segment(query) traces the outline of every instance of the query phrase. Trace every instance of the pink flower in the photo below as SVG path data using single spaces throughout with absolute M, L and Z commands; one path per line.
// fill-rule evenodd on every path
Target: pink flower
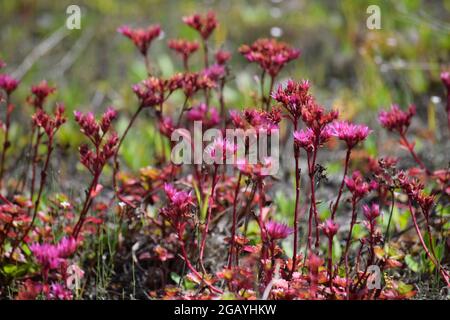
M 408 128 L 410 124 L 412 118 L 416 113 L 416 108 L 413 104 L 409 106 L 407 112 L 403 111 L 395 104 L 393 104 L 390 111 L 381 111 L 378 117 L 380 124 L 385 128 L 391 131 L 395 130 L 399 132 L 400 134 L 404 134 Z
M 192 203 L 192 194 L 184 191 L 178 191 L 172 184 L 166 183 L 164 185 L 164 190 L 171 203 L 172 204 L 181 208 L 184 208 L 191 203 Z
M 187 113 L 187 119 L 190 121 L 202 121 L 205 126 L 207 127 L 211 127 L 216 125 L 220 122 L 220 118 L 218 112 L 215 108 L 211 107 L 208 111 L 208 108 L 206 104 L 202 103 L 201 104 L 197 106 L 190 109 Z
M 223 50 L 219 50 L 215 55 L 215 59 L 217 64 L 222 65 L 226 64 L 229 61 L 231 57 L 231 53 L 227 51 Z
M 39 84 L 32 86 L 31 90 L 32 94 L 35 97 L 29 97 L 29 99 L 28 99 L 31 104 L 37 108 L 42 108 L 46 98 L 51 94 L 53 94 L 56 90 L 56 88 L 54 87 L 49 86 L 46 80 L 42 80 Z
M 72 300 L 73 298 L 72 292 L 68 289 L 62 285 L 57 283 L 53 283 L 50 287 L 50 290 L 47 296 L 49 299 L 60 300 Z
M 339 227 L 339 225 L 331 219 L 327 219 L 325 222 L 320 225 L 320 227 L 323 231 L 326 236 L 330 238 L 334 237 L 338 231 Z
M 441 80 L 445 87 L 446 87 L 447 91 L 450 91 L 450 72 L 446 71 L 447 72 L 442 72 L 440 76 Z
M 224 66 L 219 64 L 214 64 L 209 67 L 203 70 L 202 73 L 202 74 L 210 79 L 215 82 L 223 78 L 226 74 L 226 70 Z
M 19 83 L 20 82 L 8 74 L 0 74 L 0 88 L 1 88 L 9 95 L 16 89 Z
M 285 239 L 286 238 L 291 234 L 292 234 L 294 230 L 290 227 L 285 224 L 274 221 L 270 220 L 272 221 L 268 221 L 265 225 L 266 230 L 271 240 Z
M 0 60 L 0 68 L 2 68 L 6 66 L 6 63 L 4 61 Z
M 157 106 L 164 102 L 165 98 L 165 93 L 168 88 L 168 83 L 162 79 L 154 77 L 150 77 L 133 86 L 133 90 L 140 102 L 140 107 L 152 107 Z
M 199 14 L 195 14 L 190 16 L 183 17 L 183 22 L 187 25 L 196 30 L 201 36 L 205 40 L 207 40 L 218 25 L 215 13 L 210 10 L 204 17 Z
M 357 199 L 361 199 L 362 198 L 371 190 L 377 187 L 378 186 L 373 184 L 365 181 L 364 180 L 360 172 L 355 170 L 351 177 L 345 177 L 344 180 L 346 185 L 349 190 Z
M 327 126 L 320 132 L 319 139 L 316 146 L 316 134 L 312 129 L 308 128 L 293 132 L 294 138 L 294 142 L 300 147 L 304 149 L 308 152 L 312 152 L 314 149 L 319 147 L 325 143 L 330 137 L 330 132 Z
M 186 65 L 189 58 L 193 53 L 197 51 L 199 47 L 199 43 L 196 41 L 190 41 L 183 39 L 172 39 L 168 41 L 168 44 L 169 48 L 173 50 L 181 56 Z
M 135 45 L 144 56 L 147 55 L 147 52 L 153 40 L 159 36 L 161 32 L 161 29 L 159 25 L 152 25 L 144 29 L 140 28 L 136 29 L 133 29 L 126 25 L 117 29 L 117 31 L 132 40 Z
M 274 39 L 258 39 L 251 45 L 242 45 L 239 49 L 240 53 L 244 55 L 249 62 L 257 62 L 263 70 L 267 72 L 270 76 L 275 77 L 287 63 L 299 57 L 300 55 L 300 51 L 291 47 L 287 44 L 283 42 L 279 42 Z
M 210 158 L 213 162 L 213 164 L 223 164 L 228 155 L 234 155 L 236 150 L 236 146 L 233 142 L 228 140 L 221 137 L 216 137 L 214 141 L 205 148 L 206 153 Z
M 341 121 L 337 122 L 334 122 L 329 125 L 330 133 L 333 136 L 337 137 L 341 140 L 345 141 L 350 149 L 357 145 L 360 142 L 366 139 L 367 136 L 372 132 L 366 125 L 362 125 L 350 123 L 345 121 Z
M 372 222 L 374 220 L 380 215 L 380 209 L 378 204 L 373 204 L 369 207 L 368 205 L 363 205 L 363 212 L 366 219 Z
M 58 269 L 65 259 L 72 255 L 76 250 L 77 246 L 76 242 L 74 238 L 63 237 L 57 245 L 45 243 L 41 244 L 35 243 L 30 245 L 30 248 L 39 264 L 45 269 Z
M 43 128 L 45 133 L 50 137 L 54 135 L 56 131 L 60 128 L 60 126 L 66 122 L 66 118 L 64 114 L 65 109 L 62 104 L 57 104 L 54 116 L 53 117 L 42 109 L 37 109 L 36 113 L 32 117 L 33 123 L 37 126 Z
M 272 92 L 272 97 L 278 102 L 282 103 L 283 107 L 289 112 L 294 119 L 299 119 L 301 115 L 302 109 L 307 106 L 311 103 L 313 99 L 310 93 L 309 94 L 310 85 L 309 81 L 305 80 L 298 82 L 292 81 L 294 80 L 289 80 L 285 86 L 279 85 L 277 90 L 273 94 Z

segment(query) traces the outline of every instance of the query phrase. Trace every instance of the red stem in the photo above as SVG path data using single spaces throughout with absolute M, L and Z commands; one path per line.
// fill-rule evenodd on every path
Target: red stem
M 342 179 L 341 184 L 339 189 L 337 198 L 334 205 L 331 217 L 332 220 L 334 220 L 337 209 L 339 204 L 343 189 L 345 181 L 345 178 L 347 174 L 350 157 L 351 152 L 351 148 L 348 148 L 347 151 L 345 161 L 344 173 Z
M 9 147 L 9 135 L 10 123 L 11 113 L 9 109 L 10 94 L 7 94 L 6 103 L 6 111 L 5 128 L 4 139 L 3 143 L 1 159 L 0 164 L 0 189 L 2 186 L 3 178 L 6 155 L 7 150 Z
M 427 168 L 423 162 L 417 155 L 414 150 L 414 146 L 413 145 L 409 143 L 405 134 L 406 133 L 400 132 L 401 141 L 403 142 L 403 143 L 407 148 L 417 164 L 425 171 L 428 176 L 432 175 L 432 172 Z
M 235 251 L 235 240 L 236 234 L 237 214 L 237 201 L 239 193 L 241 180 L 242 176 L 241 172 L 239 172 L 237 183 L 235 190 L 233 205 L 233 215 L 231 241 L 231 243 L 229 255 L 228 268 L 231 268 L 233 259 L 233 255 Z
M 428 257 L 439 271 L 441 275 L 447 286 L 450 286 L 449 275 L 434 258 L 431 254 L 426 245 L 423 238 L 419 228 L 411 202 L 409 199 L 409 203 L 408 203 L 414 226 L 414 227 L 419 238 L 419 240 L 424 250 Z
M 299 163 L 300 151 L 298 147 L 294 144 L 295 169 L 295 178 L 296 190 L 295 195 L 296 195 L 295 199 L 294 224 L 294 238 L 293 251 L 292 266 L 291 275 L 296 270 L 297 258 L 298 234 L 298 213 L 299 209 L 300 189 L 300 172 Z M 294 130 L 296 131 L 298 127 L 298 123 L 297 120 L 294 120 Z

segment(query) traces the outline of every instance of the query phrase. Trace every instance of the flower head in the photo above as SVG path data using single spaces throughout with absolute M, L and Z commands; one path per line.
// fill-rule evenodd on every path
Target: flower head
M 36 259 L 41 266 L 46 269 L 58 269 L 63 262 L 76 251 L 77 246 L 75 238 L 71 238 L 63 237 L 58 244 L 54 244 L 44 243 L 43 244 L 35 243 L 30 245 L 30 249 L 33 253 Z
M 206 104 L 202 103 L 201 104 L 197 106 L 190 109 L 187 114 L 187 119 L 190 121 L 202 121 L 205 126 L 208 127 L 212 127 L 218 124 L 220 121 L 219 115 L 217 109 L 213 108 L 214 107 L 208 108 Z
M 169 81 L 168 86 L 171 91 L 181 88 L 183 91 L 186 97 L 191 97 L 200 90 L 207 89 L 215 87 L 215 82 L 208 77 L 202 73 L 196 72 L 187 72 L 185 73 L 178 73 L 171 77 Z
M 170 204 L 178 208 L 183 210 L 189 206 L 192 202 L 192 194 L 185 191 L 180 191 L 175 188 L 172 184 L 166 183 L 164 185 L 164 190 L 168 198 L 169 198 Z
M 128 38 L 132 40 L 135 45 L 144 56 L 147 55 L 147 52 L 153 40 L 158 37 L 161 33 L 161 29 L 159 25 L 152 25 L 146 28 L 141 28 L 133 29 L 126 25 L 117 29 L 117 31 Z
M 187 25 L 196 30 L 201 36 L 205 40 L 207 40 L 218 25 L 218 21 L 217 21 L 215 13 L 213 11 L 209 11 L 206 15 L 202 16 L 200 14 L 196 14 L 189 16 L 183 17 L 183 22 Z
M 400 134 L 404 134 L 408 128 L 410 124 L 412 118 L 416 113 L 416 107 L 411 104 L 406 112 L 401 110 L 398 105 L 395 104 L 391 106 L 391 111 L 381 111 L 378 117 L 380 124 L 385 128 L 391 131 L 395 130 L 399 132 Z
M 169 48 L 173 50 L 181 56 L 183 60 L 186 65 L 189 58 L 193 53 L 197 51 L 199 47 L 199 43 L 196 41 L 190 41 L 183 39 L 172 39 L 168 41 L 168 44 Z
M 354 171 L 351 177 L 347 177 L 347 175 L 344 179 L 345 183 L 350 192 L 352 193 L 355 198 L 360 199 L 364 197 L 368 192 L 374 188 L 378 187 L 377 186 L 376 184 L 372 184 L 365 181 L 364 180 L 361 174 L 357 169 L 356 171 Z
M 290 114 L 294 119 L 299 119 L 302 113 L 302 109 L 311 104 L 313 98 L 309 92 L 310 86 L 309 81 L 305 80 L 298 82 L 291 80 L 289 80 L 285 86 L 279 85 L 277 90 L 271 95 L 276 101 L 280 102 L 283 106 Z
M 216 54 L 215 55 L 215 59 L 217 64 L 222 65 L 226 64 L 230 59 L 231 57 L 231 53 L 227 51 L 223 50 L 218 50 Z
M 380 210 L 379 205 L 374 203 L 370 206 L 366 205 L 363 205 L 363 211 L 364 215 L 368 221 L 373 222 L 380 214 Z
M 335 236 L 339 228 L 339 225 L 331 219 L 327 219 L 325 222 L 320 225 L 321 230 L 322 229 L 324 233 L 327 237 L 331 238 Z
M 442 72 L 440 76 L 442 82 L 448 91 L 450 92 L 450 72 L 448 71 L 444 72 Z
M 11 76 L 12 75 L 6 74 L 0 74 L 0 88 L 1 88 L 9 95 L 14 91 L 15 91 L 19 83 L 20 82 Z
M 65 109 L 62 104 L 57 104 L 54 115 L 53 117 L 42 109 L 37 109 L 36 113 L 32 116 L 33 122 L 36 126 L 43 128 L 45 133 L 50 137 L 54 135 L 57 130 L 66 122 L 66 118 L 64 114 Z
M 287 63 L 299 57 L 300 55 L 300 51 L 291 47 L 287 44 L 283 42 L 280 42 L 274 39 L 264 39 L 257 39 L 252 45 L 242 45 L 239 50 L 249 62 L 255 62 L 266 72 L 271 76 L 275 77 Z
M 285 224 L 274 221 L 271 220 L 266 223 L 265 226 L 267 233 L 269 236 L 271 240 L 285 239 L 287 237 L 291 234 L 293 233 L 293 228 L 290 227 Z
M 0 68 L 2 68 L 6 66 L 6 63 L 0 59 Z
M 327 142 L 330 137 L 330 132 L 327 126 L 320 131 L 318 140 L 316 140 L 316 133 L 310 128 L 303 129 L 298 131 L 294 131 L 293 135 L 294 137 L 294 142 L 300 147 L 304 149 L 308 152 L 312 152 L 316 148 L 320 147 L 326 142 Z
M 159 105 L 164 102 L 165 98 L 165 93 L 168 88 L 168 82 L 159 78 L 155 77 L 150 77 L 144 80 L 137 84 L 133 85 L 133 90 L 140 102 L 140 107 L 153 107 Z
M 350 123 L 345 121 L 337 121 L 339 122 L 334 122 L 329 125 L 331 135 L 336 137 L 346 142 L 349 149 L 353 148 L 355 146 L 360 142 L 366 139 L 367 136 L 372 132 L 366 125 L 362 125 Z
M 32 94 L 33 95 L 28 98 L 28 100 L 34 107 L 38 108 L 42 108 L 46 98 L 50 95 L 54 93 L 57 89 L 54 87 L 49 86 L 46 80 L 42 80 L 39 84 L 32 86 L 31 90 Z

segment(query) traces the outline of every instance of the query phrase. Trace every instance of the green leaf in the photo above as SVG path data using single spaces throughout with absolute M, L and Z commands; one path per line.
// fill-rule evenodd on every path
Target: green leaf
M 415 260 L 414 259 L 411 255 L 410 256 L 409 254 L 405 256 L 405 262 L 409 269 L 416 273 L 418 273 L 420 272 L 422 268 L 421 269 L 420 263 Z

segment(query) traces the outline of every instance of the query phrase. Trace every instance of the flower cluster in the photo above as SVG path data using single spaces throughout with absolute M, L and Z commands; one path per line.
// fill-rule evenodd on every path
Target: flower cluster
M 258 39 L 251 45 L 242 45 L 239 49 L 240 53 L 243 54 L 248 61 L 257 63 L 260 67 L 272 77 L 276 77 L 284 66 L 289 62 L 300 57 L 300 51 L 291 47 L 287 44 L 283 42 L 280 42 L 274 39 Z
M 405 134 L 410 124 L 412 118 L 416 113 L 416 108 L 414 105 L 410 105 L 407 111 L 403 111 L 398 107 L 400 106 L 393 104 L 390 111 L 381 111 L 378 117 L 380 124 L 385 128 L 391 131 L 396 131 L 401 134 Z
M 116 148 L 119 141 L 118 136 L 115 132 L 111 133 L 106 140 L 105 137 L 111 128 L 111 122 L 117 117 L 117 113 L 111 106 L 103 115 L 101 119 L 97 122 L 92 112 L 84 114 L 78 111 L 75 111 L 75 120 L 81 128 L 81 130 L 90 140 L 93 143 L 96 150 L 90 150 L 86 144 L 81 145 L 79 149 L 82 164 L 93 174 L 99 174 L 108 160 L 110 158 L 115 154 Z
M 196 93 L 201 90 L 207 89 L 215 87 L 215 82 L 202 73 L 196 72 L 188 72 L 184 73 L 179 73 L 173 76 L 169 81 L 169 89 L 174 90 L 180 88 L 182 89 L 186 97 L 189 98 L 193 96 Z
M 117 30 L 118 32 L 132 40 L 136 47 L 138 48 L 142 55 L 146 56 L 149 48 L 153 40 L 158 37 L 161 33 L 161 29 L 159 25 L 152 25 L 146 28 L 141 28 L 133 29 L 126 25 L 121 27 Z
M 173 50 L 180 55 L 181 55 L 183 62 L 186 68 L 187 68 L 188 64 L 188 60 L 191 55 L 198 50 L 200 44 L 196 41 L 190 41 L 183 39 L 171 39 L 168 43 L 169 48 Z
M 133 86 L 133 90 L 139 100 L 140 107 L 144 108 L 157 106 L 163 103 L 165 98 L 166 91 L 170 88 L 168 81 L 158 78 L 154 77 L 150 77 Z
M 37 261 L 43 269 L 51 270 L 58 269 L 65 260 L 69 257 L 75 252 L 77 248 L 77 244 L 75 239 L 70 237 L 64 237 L 56 244 L 42 243 L 44 244 L 35 243 L 30 245 L 30 249 L 33 253 Z
M 278 240 L 287 238 L 289 235 L 293 233 L 293 228 L 290 227 L 285 224 L 271 220 L 267 222 L 266 221 L 265 228 L 267 232 L 267 233 L 271 240 Z
M 56 91 L 56 88 L 49 85 L 45 79 L 38 84 L 31 87 L 32 96 L 28 97 L 28 102 L 33 106 L 38 109 L 42 109 L 42 108 L 47 97 L 52 94 Z
M 305 151 L 309 153 L 313 152 L 316 148 L 321 146 L 328 141 L 331 135 L 328 127 L 323 127 L 325 128 L 319 132 L 318 139 L 316 139 L 316 135 L 314 131 L 310 128 L 303 129 L 298 131 L 294 131 L 293 135 L 294 137 L 294 141 L 299 147 L 304 149 Z
M 356 199 L 360 199 L 364 197 L 372 190 L 373 190 L 377 189 L 378 185 L 375 181 L 371 181 L 370 183 L 364 180 L 362 174 L 357 170 L 355 171 L 354 171 L 351 177 L 345 177 L 345 183 L 348 189 Z
M 187 115 L 187 119 L 190 121 L 202 121 L 202 124 L 207 128 L 212 127 L 218 124 L 219 124 L 220 120 L 219 114 L 216 108 L 212 107 L 208 108 L 208 106 L 204 103 L 202 103 L 197 106 L 193 107 L 188 111 Z
M 12 77 L 11 75 L 7 74 L 0 74 L 0 88 L 1 88 L 9 95 L 14 91 L 15 91 L 19 84 L 19 81 Z
M 207 40 L 218 25 L 215 13 L 213 11 L 209 11 L 206 15 L 202 16 L 200 14 L 196 14 L 189 16 L 183 17 L 183 22 L 187 25 L 196 30 L 201 36 L 205 40 Z
M 292 118 L 292 120 L 296 120 L 300 118 L 302 114 L 302 110 L 309 106 L 313 102 L 313 98 L 309 91 L 310 89 L 310 85 L 309 81 L 305 80 L 298 82 L 291 80 L 289 80 L 285 86 L 279 85 L 277 91 L 273 94 L 273 98 L 284 106 L 289 113 Z
M 42 109 L 38 109 L 32 118 L 34 124 L 38 127 L 42 127 L 47 136 L 52 137 L 60 127 L 60 126 L 66 122 L 66 118 L 64 114 L 65 109 L 63 104 L 57 104 L 54 115 L 53 117 Z
M 346 142 L 348 149 L 352 149 L 360 142 L 366 139 L 368 135 L 372 132 L 366 125 L 362 125 L 350 123 L 345 121 L 340 121 L 338 122 L 333 122 L 330 126 L 330 131 L 331 135 L 336 137 Z

